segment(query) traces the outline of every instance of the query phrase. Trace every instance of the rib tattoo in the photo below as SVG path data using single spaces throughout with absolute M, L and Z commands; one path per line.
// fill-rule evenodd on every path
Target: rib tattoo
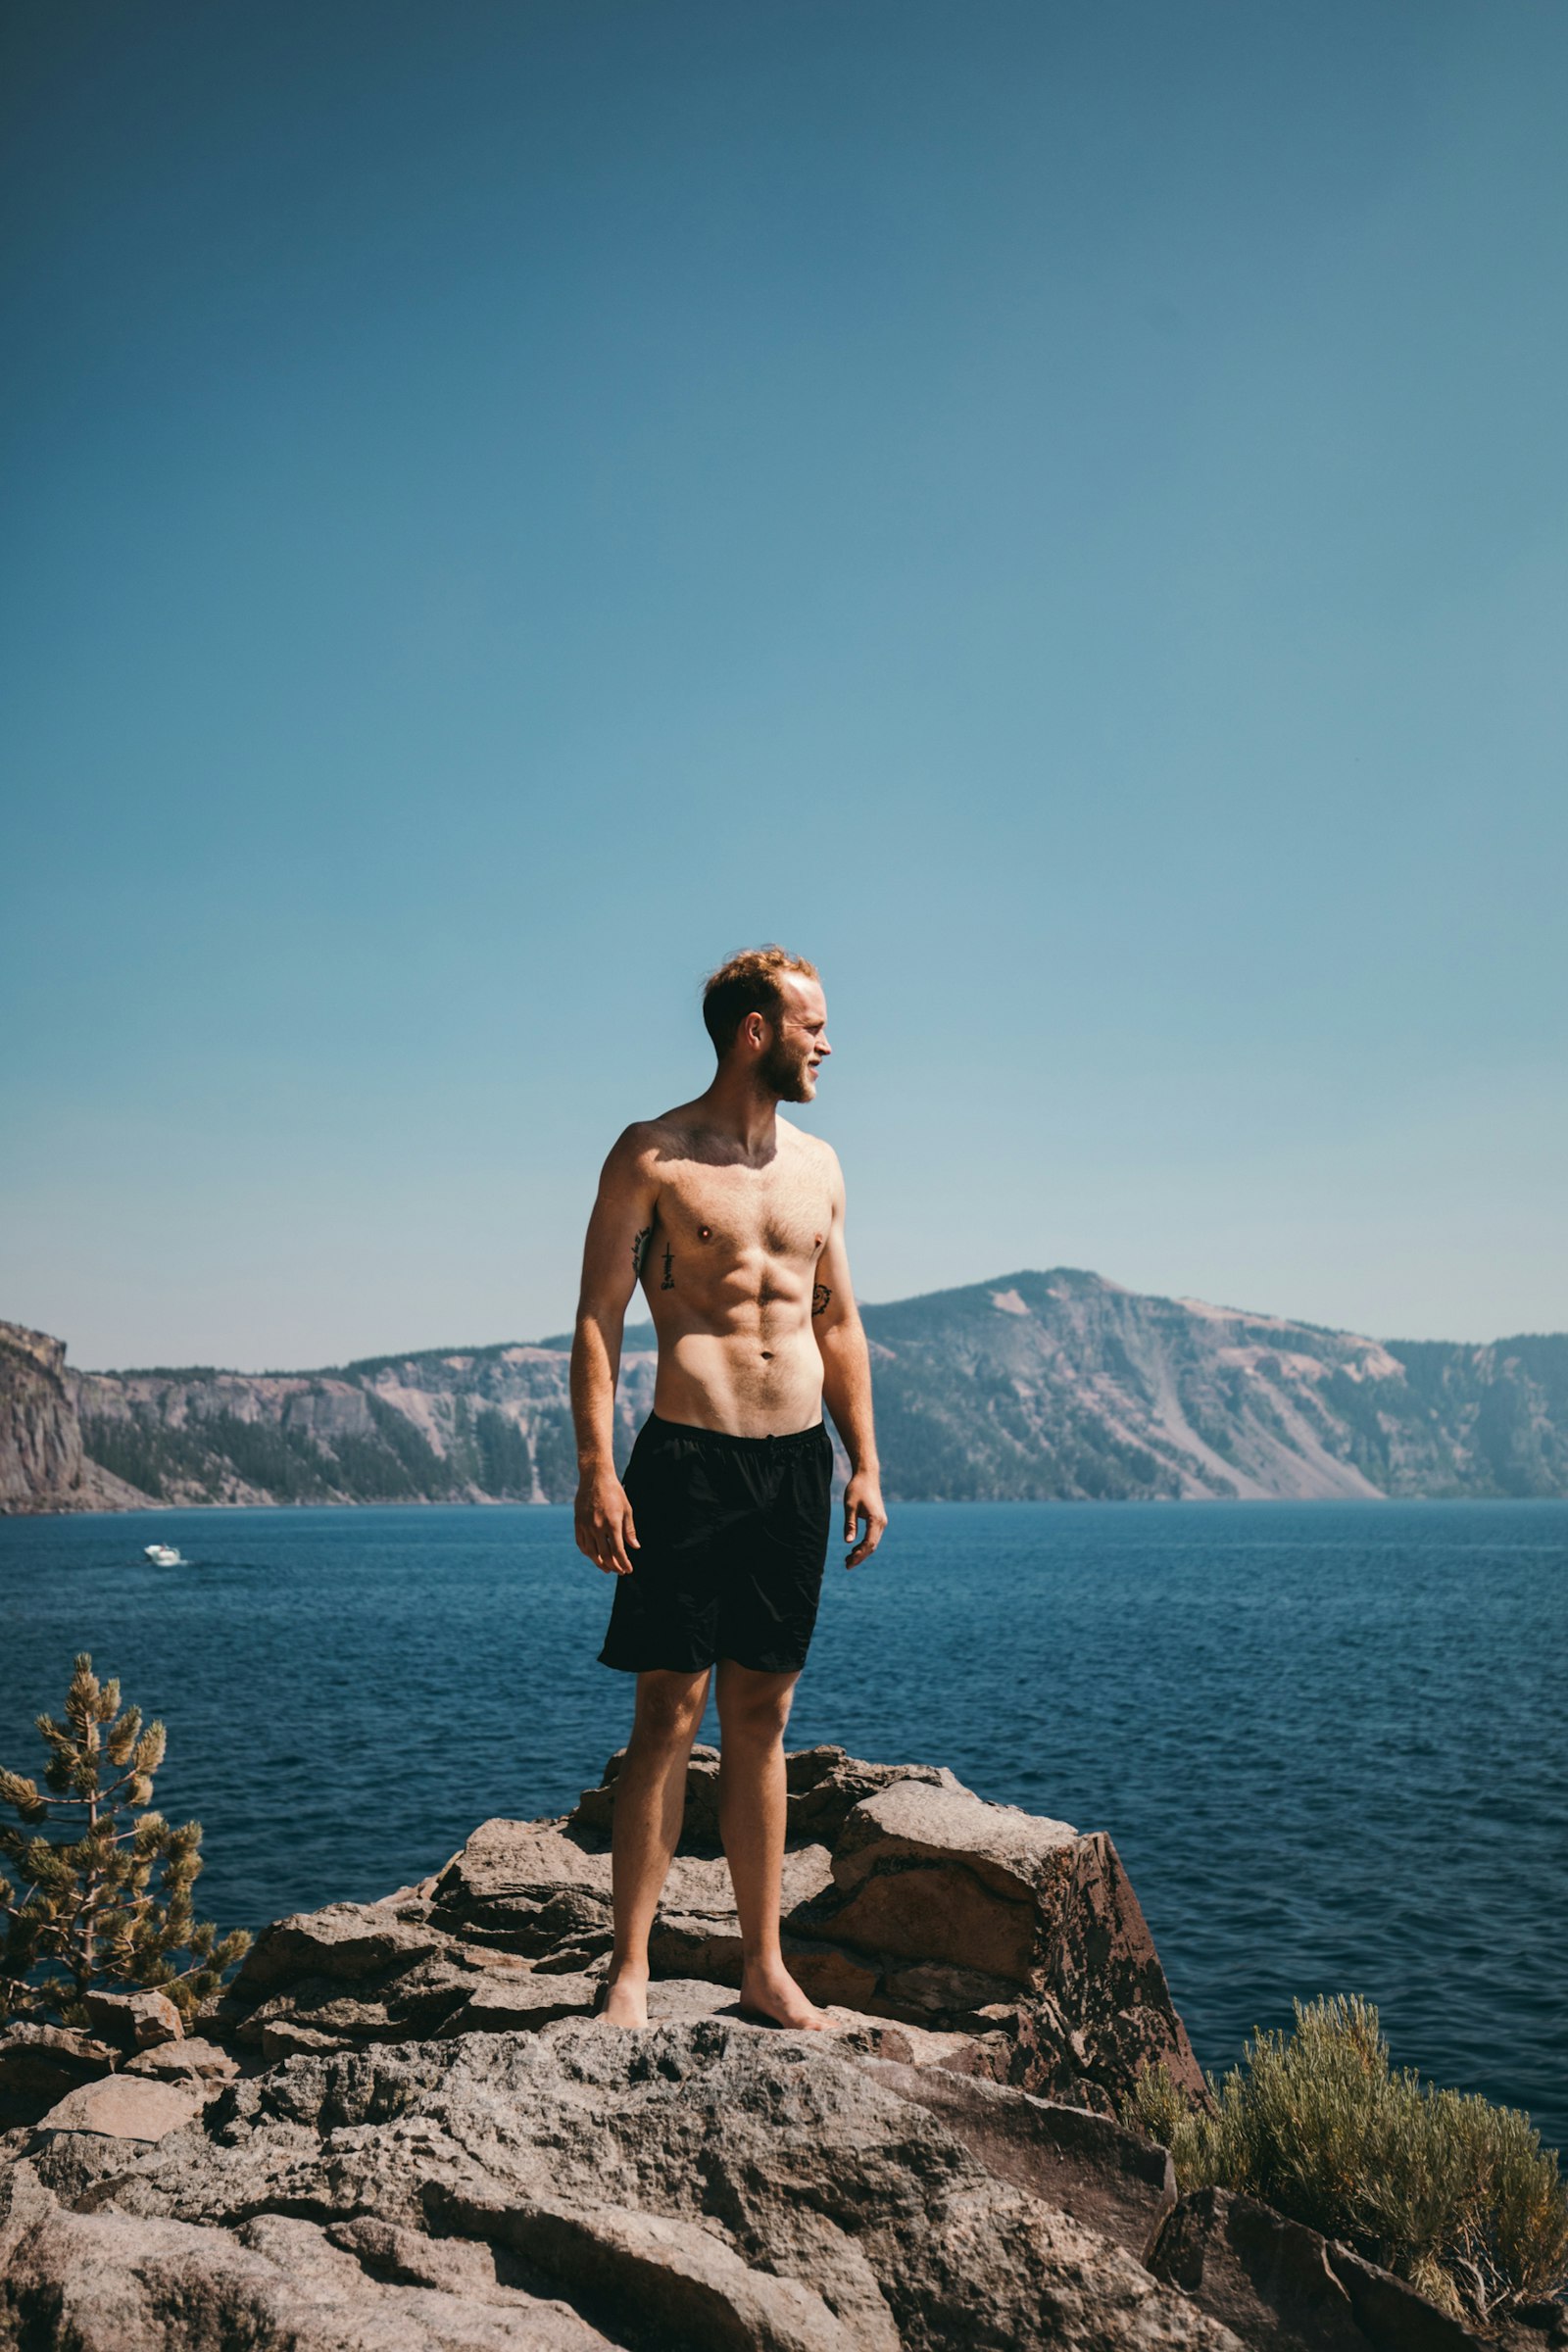
M 822 1314 L 826 1309 L 833 1295 L 831 1289 L 817 1282 L 813 1287 L 811 1311 L 813 1318 Z
M 667 1245 L 663 1254 L 663 1277 L 660 1287 L 663 1290 L 673 1289 L 672 1266 L 672 1250 Z
M 640 1277 L 642 1270 L 653 1229 L 651 1225 L 638 1232 L 631 1245 L 631 1251 L 635 1277 Z

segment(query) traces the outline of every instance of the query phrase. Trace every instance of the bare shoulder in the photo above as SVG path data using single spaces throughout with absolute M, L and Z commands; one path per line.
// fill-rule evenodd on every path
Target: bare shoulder
M 605 1163 L 606 1171 L 625 1174 L 652 1172 L 667 1145 L 667 1131 L 662 1119 L 636 1120 L 624 1128 L 612 1147 Z
M 836 1197 L 842 1194 L 844 1182 L 839 1158 L 833 1148 L 822 1139 L 797 1126 L 780 1115 L 777 1124 L 788 1138 L 791 1152 L 798 1156 L 799 1164 L 820 1180 L 825 1179 L 831 1186 Z
M 710 1157 L 696 1102 L 677 1105 L 653 1117 L 632 1122 L 616 1140 L 606 1168 L 639 1176 L 661 1187 L 678 1179 L 681 1163 Z

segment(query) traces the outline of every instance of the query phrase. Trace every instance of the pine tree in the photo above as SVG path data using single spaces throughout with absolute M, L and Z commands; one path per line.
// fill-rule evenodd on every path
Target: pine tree
M 23 1881 L 18 1887 L 0 1870 L 0 1914 L 6 1929 L 0 1947 L 0 2023 L 10 2016 L 53 2017 L 70 2026 L 86 2024 L 85 1994 L 96 1986 L 157 1988 L 173 1999 L 188 2022 L 251 1942 L 242 1930 L 220 1938 L 214 1926 L 194 1919 L 190 1893 L 201 1867 L 199 1823 L 173 1828 L 151 1805 L 154 1774 L 165 1760 L 166 1731 L 161 1721 L 144 1726 L 139 1708 L 122 1710 L 119 1680 L 100 1685 L 88 1653 L 77 1654 L 62 1723 L 42 1714 L 35 1721 L 50 1753 L 43 1777 L 48 1794 L 31 1778 L 0 1769 L 0 1801 L 21 1816 L 22 1828 L 0 1822 L 0 1853 Z M 42 1825 L 58 1820 L 66 1836 L 49 1837 Z

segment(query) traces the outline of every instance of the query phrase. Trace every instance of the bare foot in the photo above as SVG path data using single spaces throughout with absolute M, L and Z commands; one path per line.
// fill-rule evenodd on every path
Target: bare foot
M 823 2031 L 830 2025 L 826 2015 L 809 2001 L 781 1963 L 768 1967 L 746 1967 L 738 2004 L 744 2013 L 793 2030 Z
M 608 1984 L 602 2008 L 599 2013 L 601 2021 L 621 2029 L 642 2029 L 648 2026 L 647 1995 L 648 1977 L 623 1970 Z

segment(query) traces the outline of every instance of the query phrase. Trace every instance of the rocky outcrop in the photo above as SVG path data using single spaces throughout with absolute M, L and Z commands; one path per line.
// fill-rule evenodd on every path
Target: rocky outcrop
M 1236 2339 L 1113 2240 L 991 2172 L 927 2109 L 868 2076 L 838 2048 L 711 2017 L 628 2037 L 584 2022 L 290 2059 L 217 2095 L 197 2118 L 128 2113 L 104 2132 L 61 2113 L 12 2153 L 4 2188 L 0 2343 L 68 2343 L 78 2352 L 147 2352 L 235 2344 L 309 2352 L 414 2352 L 414 2348 L 679 2346 L 686 2352 L 897 2352 L 904 2346 L 1190 2347 L 1218 2352 Z
M 959 2041 L 953 2062 L 1031 2090 L 1064 2094 L 1110 2115 L 1143 2065 L 1157 2060 L 1199 2093 L 1202 2082 L 1139 1905 L 1108 1838 L 981 1800 L 943 1769 L 866 1764 L 827 1746 L 790 1756 L 783 1933 L 792 1970 L 815 2001 Z M 516 1998 L 514 1968 L 557 1981 L 556 2000 L 586 2005 L 612 1942 L 609 1834 L 618 1755 L 570 1815 L 555 1821 L 485 1823 L 424 1892 L 408 1894 L 373 1926 L 347 1909 L 269 1930 L 245 1961 L 231 1995 L 234 2031 L 250 2040 L 301 2030 L 362 2038 L 380 2028 L 342 1996 L 338 1953 L 350 1941 L 368 1955 L 362 1984 L 378 1986 L 390 2034 L 444 2007 L 440 2033 L 464 2032 L 474 2008 L 463 1972 L 487 1962 L 492 1976 L 480 2008 Z M 652 1942 L 655 1967 L 662 1976 L 739 1988 L 742 1946 L 716 1823 L 717 1751 L 699 1746 L 689 1769 L 686 1824 Z
M 30 2112 L 0 2143 L 0 2347 L 97 2352 L 1461 2352 L 1471 2339 L 1398 2281 L 1244 2199 L 1177 2195 L 1169 2156 L 1113 2120 L 1115 2094 L 1150 2056 L 1198 2081 L 1142 1918 L 1107 1839 L 980 1801 L 944 1770 L 865 1764 L 826 1747 L 790 1758 L 787 1896 L 792 1964 L 830 2010 L 826 2034 L 770 2031 L 736 2015 L 735 1922 L 716 1843 L 713 1753 L 693 1757 L 687 1829 L 661 1923 L 666 1972 L 652 1987 L 650 2031 L 626 2035 L 593 2019 L 610 1940 L 608 1837 L 615 1765 L 567 1817 L 486 1823 L 434 1878 L 370 1904 L 338 1904 L 272 1924 L 190 2038 L 136 1995 L 96 2005 L 105 2040 L 24 2027 L 0 2039 L 0 2080 Z
M 1131 1293 L 1096 1275 L 1058 1267 L 865 1309 L 886 1488 L 897 1498 L 1568 1494 L 1568 1336 L 1523 1336 L 1483 1347 L 1378 1341 L 1256 1313 Z M 55 1402 L 39 1418 L 0 1397 L 0 1508 L 100 1507 L 149 1498 L 168 1504 L 432 1500 L 566 1501 L 575 1488 L 565 1339 L 371 1359 L 324 1372 L 252 1375 L 202 1368 L 61 1374 L 59 1342 L 0 1326 L 52 1359 Z M 651 1326 L 627 1331 L 616 1410 L 620 1458 L 651 1402 L 656 1363 Z M 74 1487 L 67 1457 L 82 1463 Z
M 0 1513 L 92 1510 L 131 1506 L 145 1498 L 84 1454 L 79 1419 L 63 1343 L 48 1335 L 0 1321 Z

